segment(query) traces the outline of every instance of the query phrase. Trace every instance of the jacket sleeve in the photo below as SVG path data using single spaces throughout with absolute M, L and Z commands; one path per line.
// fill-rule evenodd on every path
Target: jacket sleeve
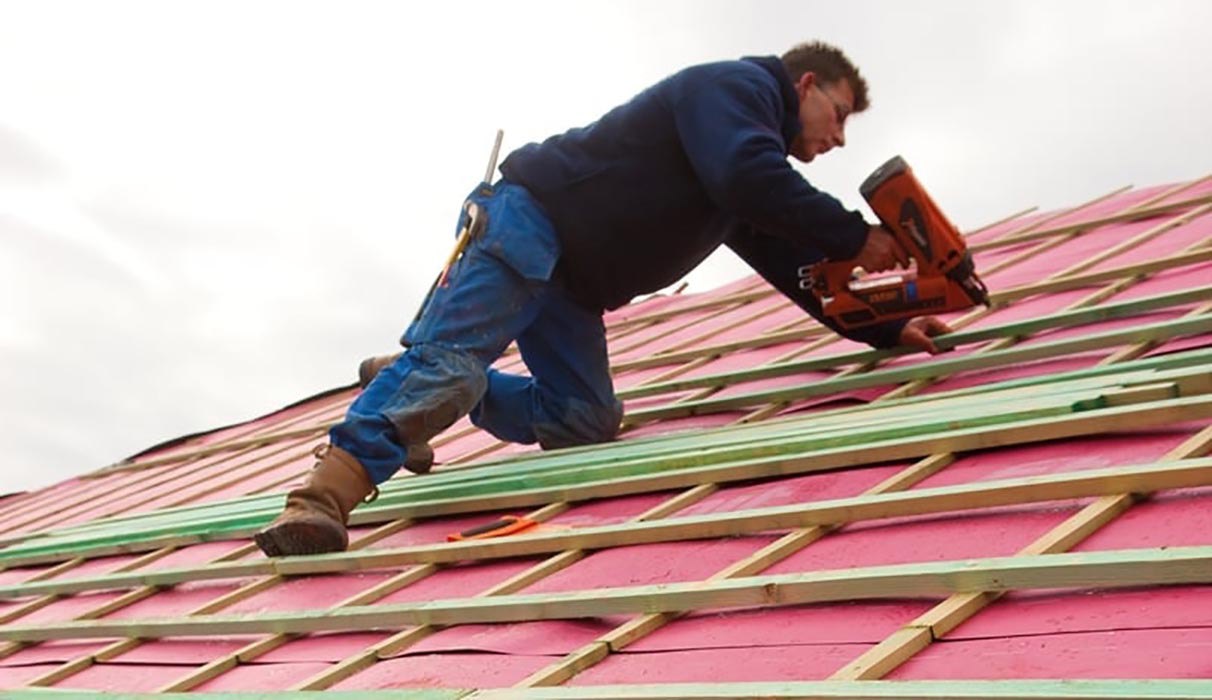
M 672 108 L 679 139 L 695 173 L 717 206 L 764 232 L 790 241 L 810 244 L 832 260 L 854 258 L 866 241 L 868 227 L 860 213 L 847 210 L 835 197 L 814 188 L 787 162 L 788 147 L 780 131 L 785 107 L 776 82 L 759 68 L 738 63 L 735 67 L 711 73 L 687 75 L 674 90 Z
M 850 329 L 841 328 L 825 316 L 815 295 L 809 290 L 801 289 L 799 270 L 820 261 L 825 257 L 820 251 L 805 245 L 796 245 L 782 238 L 767 235 L 739 225 L 726 237 L 725 243 L 769 283 L 820 322 L 843 337 L 879 348 L 890 348 L 898 345 L 900 334 L 907 321 L 900 320 Z

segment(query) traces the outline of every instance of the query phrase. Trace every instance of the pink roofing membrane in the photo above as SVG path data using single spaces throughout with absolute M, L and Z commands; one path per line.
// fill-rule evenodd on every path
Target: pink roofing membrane
M 612 630 L 622 620 L 618 618 L 609 620 L 600 618 L 585 620 L 558 620 L 500 624 L 472 624 L 455 626 L 439 631 L 399 655 L 415 656 L 446 652 L 478 651 L 516 655 L 536 655 L 557 656 L 570 653 Z
M 195 690 L 201 692 L 248 691 L 278 691 L 291 686 L 329 668 L 330 664 L 315 662 L 305 663 L 281 663 L 263 664 L 259 663 L 237 666 L 225 673 L 200 685 Z M 185 674 L 178 672 L 172 680 Z
M 557 659 L 557 657 L 462 653 L 449 655 L 421 655 L 383 661 L 360 673 L 333 686 L 333 690 L 366 690 L 419 687 L 488 688 L 509 687 Z
M 568 685 L 577 686 L 610 685 L 632 683 L 715 683 L 811 680 L 823 680 L 870 647 L 862 644 L 822 644 L 803 646 L 767 646 L 757 650 L 750 648 L 716 649 L 642 653 L 623 652 L 611 655 L 605 660 L 573 677 Z
M 1181 629 L 1121 630 L 973 640 L 945 640 L 930 646 L 890 674 L 891 680 L 1035 678 L 1082 679 L 1110 678 L 1115 679 L 1150 678 L 1208 678 L 1212 671 L 1212 627 Z
M 1212 585 L 1091 591 L 1017 591 L 1005 594 L 888 673 L 893 679 L 1058 678 L 1212 678 Z M 571 676 L 570 686 L 643 683 L 820 680 L 828 677 L 931 609 L 942 595 L 732 610 L 698 610 L 672 620 Z M 178 456 L 159 465 L 95 475 L 0 503 L 0 529 L 9 537 L 186 506 L 229 503 L 252 494 L 280 494 L 302 479 L 312 464 L 310 450 L 358 392 L 350 387 L 259 418 L 153 450 L 133 460 L 136 466 Z M 732 372 L 790 359 L 814 358 L 867 349 L 856 343 L 819 334 L 767 346 L 718 349 L 702 360 L 680 354 L 807 326 L 803 312 L 750 276 L 708 293 L 656 296 L 605 315 L 614 364 L 673 353 L 661 366 L 620 369 L 616 388 Z M 1067 523 L 1094 499 L 1085 498 L 848 523 L 760 571 L 767 575 L 1016 555 Z M 495 688 L 511 686 L 608 634 L 634 614 L 577 619 L 446 626 L 329 686 L 336 691 L 402 688 Z M 1064 238 L 1047 238 L 979 251 L 975 257 L 993 291 L 1039 282 L 1060 273 L 1112 269 L 1191 250 L 1212 236 L 1212 216 L 1166 227 L 1182 210 L 1103 226 Z M 916 490 L 1145 464 L 1166 458 L 1209 425 L 1207 420 L 1179 420 L 1153 427 L 1128 425 L 1087 436 L 969 451 L 907 489 Z M 594 551 L 529 584 L 521 593 L 536 594 L 705 581 L 780 539 L 783 531 L 613 547 Z M 268 637 L 264 633 L 147 640 L 58 680 L 54 688 L 134 692 L 153 691 Z M 122 621 L 190 615 L 260 578 L 190 582 L 153 590 L 117 606 L 127 591 L 87 592 L 31 605 L 29 599 L 0 600 L 0 625 L 30 625 L 91 617 Z M 1212 486 L 1162 491 L 1133 505 L 1071 547 L 1077 552 L 1212 545 Z M 671 517 L 700 516 L 860 496 L 919 462 L 906 461 L 721 484 Z M 356 631 L 297 636 L 198 685 L 193 690 L 255 692 L 288 689 L 389 638 L 393 631 Z M 221 615 L 326 610 L 416 567 L 405 566 L 291 577 L 220 607 Z M 389 605 L 480 596 L 549 558 L 544 555 L 437 565 L 431 574 L 365 604 Z M 141 553 L 85 558 L 60 570 L 51 580 L 76 579 L 138 566 L 145 572 L 201 566 L 238 556 L 261 560 L 244 539 L 175 545 L 144 561 Z M 945 375 L 917 392 L 924 395 L 1094 367 L 1117 351 L 1109 347 Z M 13 688 L 105 649 L 112 640 L 68 639 L 0 652 L 0 688 Z M 982 246 L 1030 228 L 1050 229 L 1117 214 L 1176 189 L 1168 185 L 1136 190 L 1066 212 L 1026 214 L 972 235 Z M 629 522 L 685 492 L 681 489 L 572 502 L 543 527 L 576 529 Z M 504 445 L 462 420 L 434 443 L 443 470 L 538 452 L 537 446 Z M 377 550 L 443 542 L 448 534 L 537 507 L 423 518 L 365 546 Z M 1027 297 L 977 318 L 968 328 L 989 328 L 1076 308 L 1110 283 Z M 1212 262 L 1157 273 L 1114 288 L 1102 304 L 1207 286 Z M 1016 344 L 1022 348 L 1180 318 L 1200 305 L 1188 304 L 1120 319 L 1040 332 Z M 626 430 L 622 440 L 679 432 L 687 444 L 764 406 L 657 421 Z M 762 414 L 808 418 L 839 406 L 873 402 L 903 382 L 792 401 Z M 720 386 L 711 399 L 807 385 L 841 374 L 842 367 Z M 0 587 L 46 577 L 56 563 L 0 569 Z M 692 390 L 627 400 L 627 410 L 673 405 L 701 394 Z M 1212 333 L 1162 342 L 1154 354 L 1212 345 Z M 1176 202 L 1212 193 L 1210 180 L 1162 198 Z M 916 354 L 884 361 L 879 367 L 910 368 L 932 360 Z M 942 359 L 966 358 L 988 350 L 987 343 L 961 347 Z M 1100 256 L 1145 231 L 1157 234 L 1101 260 Z M 309 428 L 310 432 L 255 445 L 246 440 Z M 351 528 L 352 542 L 369 536 L 381 522 Z M 523 370 L 513 353 L 496 366 Z

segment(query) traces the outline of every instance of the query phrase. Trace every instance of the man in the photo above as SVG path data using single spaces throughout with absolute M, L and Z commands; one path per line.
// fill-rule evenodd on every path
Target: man
M 890 234 L 811 186 L 787 161 L 788 154 L 805 163 L 844 144 L 847 117 L 868 107 L 867 84 L 849 60 L 835 48 L 818 42 L 797 46 L 782 57 L 752 58 L 695 66 L 672 75 L 590 125 L 516 150 L 501 165 L 503 180 L 470 196 L 487 214 L 487 223 L 402 339 L 406 353 L 363 365 L 365 388 L 331 436 L 306 484 L 289 493 L 286 510 L 255 539 L 269 556 L 338 552 L 347 546 L 347 514 L 402 466 L 416 473 L 428 472 L 434 456 L 427 442 L 462 416 L 501 439 L 554 448 L 613 440 L 623 412 L 611 386 L 602 313 L 677 281 L 724 242 L 766 279 L 812 315 L 824 320 L 812 295 L 800 289 L 797 269 L 823 259 L 852 259 L 874 273 L 908 263 L 906 255 Z M 925 317 L 839 333 L 880 348 L 901 344 L 935 352 L 931 336 L 950 330 L 937 319 Z M 515 339 L 532 377 L 508 375 L 488 368 Z

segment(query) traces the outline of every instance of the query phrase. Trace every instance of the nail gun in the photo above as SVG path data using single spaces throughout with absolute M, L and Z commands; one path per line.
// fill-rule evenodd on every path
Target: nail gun
M 915 270 L 877 278 L 853 279 L 854 260 L 826 261 L 798 269 L 801 289 L 811 289 L 818 298 L 824 313 L 845 329 L 925 314 L 962 310 L 978 304 L 989 305 L 988 289 L 977 274 L 972 258 L 959 231 L 947 219 L 921 185 L 906 162 L 898 155 L 874 171 L 860 186 L 860 192 L 880 220 L 915 262 Z

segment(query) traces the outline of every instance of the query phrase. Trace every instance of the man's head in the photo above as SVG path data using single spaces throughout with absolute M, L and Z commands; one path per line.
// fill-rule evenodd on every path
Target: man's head
M 796 46 L 782 56 L 782 62 L 794 84 L 800 101 L 799 117 L 801 131 L 790 147 L 790 154 L 802 162 L 809 162 L 817 156 L 845 143 L 845 121 L 850 114 L 864 111 L 869 105 L 867 86 L 859 71 L 839 49 L 822 42 L 811 42 Z

